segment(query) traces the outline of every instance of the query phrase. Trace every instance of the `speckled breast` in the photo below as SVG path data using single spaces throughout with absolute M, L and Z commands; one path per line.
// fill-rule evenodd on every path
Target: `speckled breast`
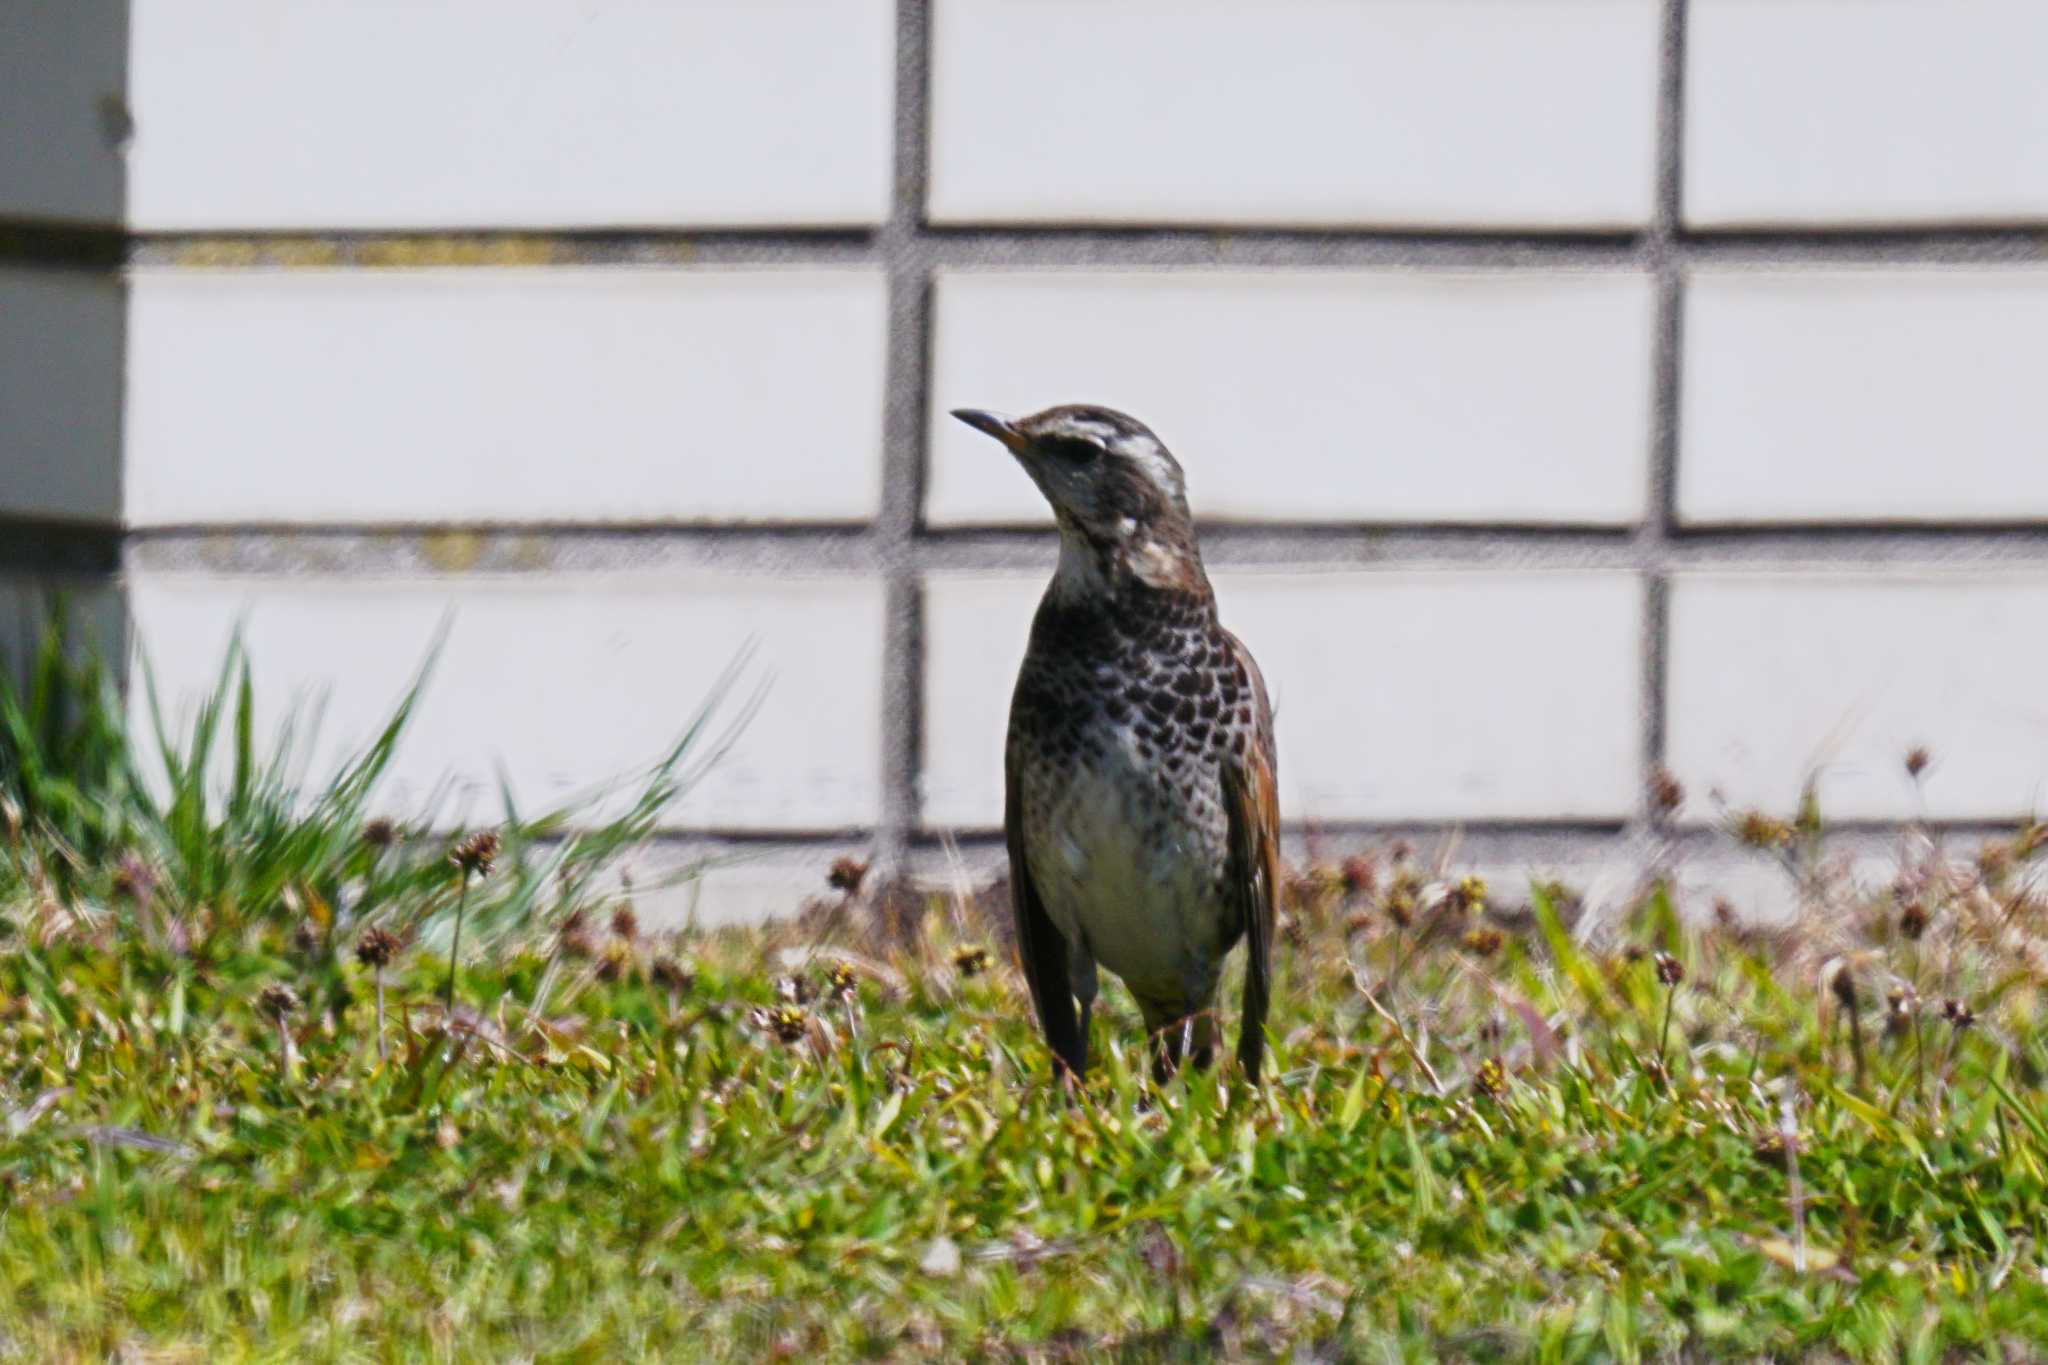
M 1204 1007 L 1213 994 L 1218 960 L 1239 932 L 1236 906 L 1227 891 L 1228 825 L 1222 804 L 1221 763 L 1251 733 L 1253 692 L 1209 606 L 1150 613 L 1145 621 L 1121 622 L 1049 599 L 1040 612 L 1013 705 L 1009 743 L 1019 780 L 1023 844 L 1041 901 L 1062 934 L 1124 980 L 1141 1002 L 1177 1011 Z

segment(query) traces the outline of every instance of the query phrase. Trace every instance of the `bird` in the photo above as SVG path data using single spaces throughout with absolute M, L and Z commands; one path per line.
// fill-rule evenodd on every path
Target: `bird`
M 1217 1030 L 1214 1006 L 1226 957 L 1241 939 L 1247 944 L 1237 1056 L 1242 1075 L 1257 1084 L 1265 1048 L 1264 1023 L 1273 988 L 1273 934 L 1280 880 L 1277 766 L 1272 713 L 1262 673 L 1244 643 L 1220 624 L 1216 599 L 1201 558 L 1179 463 L 1147 425 L 1123 413 L 1094 405 L 1067 404 L 1015 419 L 979 409 L 955 409 L 952 416 L 1003 444 L 1049 503 L 1060 535 L 1058 564 L 1038 606 L 1012 698 L 1005 748 L 1005 829 L 1019 956 L 1056 1073 L 1077 1083 L 1086 1073 L 1099 966 L 1117 974 L 1134 997 L 1152 1041 L 1154 1075 L 1163 1082 L 1186 1059 L 1199 1068 L 1212 1064 Z

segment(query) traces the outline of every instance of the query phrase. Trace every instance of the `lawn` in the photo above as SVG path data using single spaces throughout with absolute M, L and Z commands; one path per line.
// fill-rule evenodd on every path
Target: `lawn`
M 1733 817 L 1728 838 L 1785 869 L 1805 912 L 1779 933 L 1679 918 L 1650 865 L 1637 909 L 1612 924 L 1581 923 L 1570 887 L 1482 885 L 1424 851 L 1382 847 L 1293 877 L 1267 1085 L 1248 1089 L 1225 1068 L 1154 1084 L 1133 1008 L 1111 988 L 1088 1084 L 1071 1094 L 1052 1083 L 993 898 L 935 897 L 878 929 L 879 875 L 820 867 L 817 899 L 785 925 L 713 934 L 646 930 L 605 870 L 708 754 L 701 729 L 647 774 L 627 816 L 573 838 L 574 811 L 504 815 L 496 847 L 370 818 L 379 774 L 407 716 L 334 780 L 308 788 L 281 751 L 261 759 L 236 661 L 196 721 L 148 740 L 153 779 L 96 672 L 46 652 L 34 687 L 0 696 L 0 1354 L 26 1359 L 1121 1359 L 2041 1358 L 2048 1335 L 2043 1007 L 2046 839 L 2033 828 L 1980 848 L 1906 831 L 1896 886 L 1861 892 L 1830 861 L 1818 812 Z

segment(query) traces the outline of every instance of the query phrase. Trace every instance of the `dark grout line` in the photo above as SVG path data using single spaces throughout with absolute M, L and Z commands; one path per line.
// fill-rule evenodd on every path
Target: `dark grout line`
M 1663 0 L 1660 12 L 1659 64 L 1655 118 L 1656 186 L 1646 255 L 1655 279 L 1651 366 L 1652 393 L 1645 514 L 1634 541 L 1643 578 L 1640 633 L 1637 809 L 1630 828 L 1640 836 L 1650 835 L 1655 814 L 1652 792 L 1665 758 L 1667 730 L 1667 673 L 1672 536 L 1676 524 L 1685 290 L 1678 241 L 1683 222 L 1685 44 L 1688 0 Z
M 1623 819 L 1567 819 L 1395 820 L 1282 820 L 1283 835 L 1312 840 L 1420 840 L 1452 837 L 1609 840 L 1628 834 L 1631 824 Z M 930 828 L 919 831 L 917 846 L 943 849 L 949 842 L 967 848 L 1001 840 L 1001 831 L 984 828 L 949 830 Z
M 0 513 L 0 574 L 110 574 L 119 570 L 124 541 L 118 529 L 69 523 Z
M 761 228 L 373 233 L 289 232 L 122 235 L 117 229 L 73 233 L 0 227 L 0 260 L 59 265 L 246 268 L 334 266 L 369 269 L 470 268 L 509 264 L 564 266 L 887 266 L 893 246 L 912 245 L 930 267 L 945 269 L 1365 269 L 1394 267 L 1492 270 L 1653 268 L 1660 253 L 1690 265 L 2038 264 L 2048 257 L 2048 223 L 1967 226 L 1707 230 L 1683 225 L 1669 208 L 1677 183 L 1660 168 L 1656 206 L 1649 224 L 1610 231 L 1560 231 L 1159 225 L 1120 227 L 1078 225 L 958 227 L 899 221 L 858 229 Z M 529 261 L 505 250 L 522 245 L 539 253 Z
M 921 442 L 906 424 L 894 437 L 894 497 L 902 498 L 889 525 L 602 527 L 585 526 L 350 528 L 205 527 L 118 532 L 102 528 L 58 528 L 0 517 L 0 565 L 24 570 L 58 562 L 111 572 L 118 560 L 142 572 L 443 577 L 591 572 L 692 571 L 803 575 L 857 573 L 910 587 L 932 573 L 1042 573 L 1052 565 L 1057 549 L 1050 528 L 917 529 L 903 524 L 915 512 L 902 488 L 921 463 Z M 2038 523 L 1931 526 L 1800 525 L 1627 527 L 1394 525 L 1208 524 L 1201 531 L 1205 559 L 1213 570 L 1341 571 L 1446 569 L 1632 572 L 1655 577 L 1714 570 L 1799 571 L 1874 567 L 1907 570 L 2048 568 L 2048 519 Z
M 876 239 L 888 278 L 889 312 L 885 391 L 883 482 L 874 539 L 885 580 L 887 609 L 883 657 L 883 715 L 879 718 L 884 791 L 876 854 L 886 873 L 904 865 L 921 815 L 919 758 L 921 749 L 924 636 L 922 572 L 916 554 L 925 480 L 925 421 L 932 352 L 932 305 L 929 257 L 921 240 L 927 178 L 930 11 L 928 0 L 897 0 L 894 165 L 890 219 Z

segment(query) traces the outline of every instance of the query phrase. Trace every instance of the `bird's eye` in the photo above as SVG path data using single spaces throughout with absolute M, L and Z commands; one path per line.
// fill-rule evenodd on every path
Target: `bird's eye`
M 1039 442 L 1041 449 L 1055 458 L 1072 465 L 1082 465 L 1093 461 L 1103 453 L 1102 447 L 1095 442 L 1081 437 L 1065 436 L 1048 436 Z

